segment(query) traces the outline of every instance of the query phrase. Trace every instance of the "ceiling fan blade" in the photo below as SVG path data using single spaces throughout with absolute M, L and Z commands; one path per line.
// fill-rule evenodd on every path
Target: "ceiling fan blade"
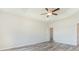
M 48 13 L 43 13 L 39 15 L 44 15 Z
M 48 18 L 49 16 L 50 15 L 45 16 Z
M 59 14 L 53 13 L 51 14 L 56 15 L 57 15 Z
M 56 8 L 56 9 L 51 12 L 54 12 L 58 10 L 60 10 L 60 8 Z
M 46 11 L 48 11 L 48 8 L 45 8 Z

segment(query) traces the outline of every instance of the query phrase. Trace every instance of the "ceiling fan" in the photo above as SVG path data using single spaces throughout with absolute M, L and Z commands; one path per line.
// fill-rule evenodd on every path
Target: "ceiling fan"
M 50 15 L 59 15 L 56 13 L 55 12 L 61 9 L 59 8 L 46 8 L 44 9 L 48 12 L 47 13 L 43 13 L 40 15 L 47 15 L 48 18 Z

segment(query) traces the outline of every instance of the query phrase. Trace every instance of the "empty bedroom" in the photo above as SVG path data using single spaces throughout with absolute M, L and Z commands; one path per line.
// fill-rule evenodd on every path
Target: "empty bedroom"
M 79 8 L 0 8 L 0 51 L 78 51 L 79 49 Z

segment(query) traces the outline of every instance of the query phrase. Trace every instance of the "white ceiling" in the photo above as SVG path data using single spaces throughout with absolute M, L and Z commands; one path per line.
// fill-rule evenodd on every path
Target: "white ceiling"
M 74 14 L 79 11 L 79 8 L 61 8 L 58 12 L 57 10 L 58 15 L 57 16 L 53 15 L 48 18 L 47 19 L 46 15 L 41 15 L 39 14 L 43 13 L 47 11 L 43 8 L 0 8 L 0 11 L 3 12 L 7 12 L 8 13 L 17 15 L 22 16 L 34 18 L 36 20 L 47 21 L 52 20 L 50 21 L 58 20 L 69 17 L 70 16 Z

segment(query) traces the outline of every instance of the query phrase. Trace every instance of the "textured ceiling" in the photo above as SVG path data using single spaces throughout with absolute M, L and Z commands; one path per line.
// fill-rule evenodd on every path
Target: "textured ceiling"
M 3 12 L 7 12 L 8 13 L 17 15 L 22 16 L 34 18 L 36 20 L 47 21 L 52 20 L 50 21 L 58 20 L 69 17 L 70 16 L 74 14 L 79 11 L 79 8 L 61 8 L 58 12 L 57 10 L 58 15 L 57 16 L 53 15 L 48 18 L 47 19 L 46 15 L 41 15 L 39 14 L 43 13 L 47 11 L 43 8 L 0 8 L 0 11 Z

